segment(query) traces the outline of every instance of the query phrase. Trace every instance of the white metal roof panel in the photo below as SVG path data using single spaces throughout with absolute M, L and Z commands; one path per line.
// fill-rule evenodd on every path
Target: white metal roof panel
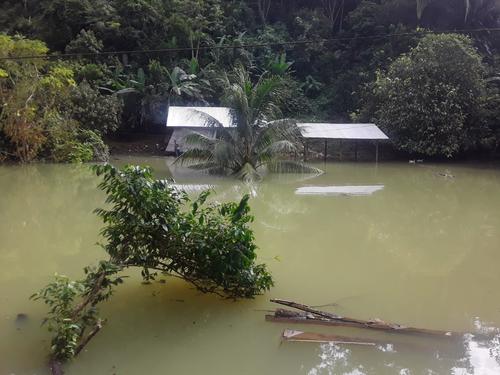
M 222 107 L 187 107 L 171 106 L 169 109 L 167 121 L 167 127 L 205 127 L 210 126 L 211 119 L 219 122 L 224 127 L 230 127 L 234 126 L 234 121 L 230 108 Z
M 354 140 L 358 139 L 371 140 L 386 140 L 390 139 L 374 124 L 364 123 L 353 124 L 345 123 L 347 124 L 333 123 L 298 123 L 304 138 L 327 139 L 349 139 Z
M 370 186 L 315 186 L 301 187 L 297 188 L 295 194 L 300 195 L 306 195 L 329 196 L 364 196 L 371 195 L 378 191 L 383 190 L 384 185 L 372 185 Z

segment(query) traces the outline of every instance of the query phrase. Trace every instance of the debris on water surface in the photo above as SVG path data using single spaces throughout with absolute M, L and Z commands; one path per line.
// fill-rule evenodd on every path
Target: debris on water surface
M 15 320 L 16 327 L 17 325 L 17 329 L 20 329 L 20 327 L 26 324 L 28 320 L 28 315 L 24 313 L 18 313 Z
M 438 172 L 436 174 L 437 176 L 449 179 L 453 179 L 456 177 L 448 170 L 444 170 L 446 171 Z
M 376 343 L 371 340 L 356 338 L 334 335 L 328 335 L 317 333 L 306 332 L 294 330 L 287 329 L 283 331 L 282 338 L 284 341 L 299 342 L 327 343 L 344 344 L 363 345 L 372 346 L 376 346 Z
M 318 310 L 306 305 L 291 301 L 276 299 L 271 299 L 272 302 L 294 308 L 301 311 L 300 312 L 281 309 L 277 309 L 273 315 L 266 315 L 266 320 L 274 322 L 297 323 L 304 323 L 335 326 L 345 326 L 370 329 L 387 331 L 396 333 L 416 334 L 447 338 L 455 338 L 463 337 L 464 333 L 429 329 L 410 327 L 399 324 L 386 322 L 380 319 L 365 320 L 354 318 L 341 316 L 327 312 Z

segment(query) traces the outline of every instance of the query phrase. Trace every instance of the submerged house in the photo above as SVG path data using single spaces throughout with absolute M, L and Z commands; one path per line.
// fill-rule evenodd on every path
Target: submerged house
M 166 149 L 167 153 L 176 153 L 176 150 L 181 153 L 187 150 L 187 146 L 185 142 L 185 137 L 191 132 L 197 132 L 209 136 L 215 136 L 215 132 L 214 127 L 222 125 L 224 128 L 235 127 L 234 118 L 231 108 L 223 107 L 188 107 L 170 106 L 167 121 L 167 129 L 172 130 L 172 133 Z
M 170 106 L 167 121 L 167 129 L 172 132 L 166 149 L 166 153 L 175 154 L 184 152 L 189 148 L 185 140 L 186 136 L 192 132 L 197 132 L 210 137 L 215 137 L 215 126 L 222 126 L 226 128 L 231 128 L 236 126 L 234 113 L 232 109 L 227 107 L 190 107 Z M 326 161 L 328 154 L 328 141 L 339 141 L 337 142 L 349 141 L 353 142 L 355 147 L 355 158 L 357 161 L 357 146 L 359 141 L 366 141 L 374 143 L 375 147 L 375 158 L 378 162 L 378 145 L 379 141 L 385 141 L 389 139 L 375 124 L 365 123 L 298 123 L 304 142 L 304 160 L 307 160 L 309 142 L 318 141 L 324 142 L 324 150 L 323 154 Z

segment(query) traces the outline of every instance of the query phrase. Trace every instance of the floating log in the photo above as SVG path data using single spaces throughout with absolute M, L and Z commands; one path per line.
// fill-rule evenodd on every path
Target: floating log
M 309 306 L 291 301 L 276 299 L 272 299 L 271 302 L 295 308 L 306 313 L 298 313 L 293 311 L 281 309 L 276 310 L 275 315 L 266 315 L 266 320 L 276 322 L 299 323 L 305 323 L 327 325 L 355 327 L 386 331 L 395 333 L 416 334 L 434 336 L 448 338 L 455 338 L 462 337 L 465 333 L 410 327 L 394 323 L 388 323 L 378 319 L 370 320 L 364 320 L 342 316 L 314 309 Z
M 372 340 L 356 338 L 334 335 L 329 335 L 317 333 L 310 333 L 301 331 L 286 329 L 283 332 L 282 337 L 283 341 L 298 342 L 328 343 L 341 344 L 349 344 L 358 345 L 375 346 L 378 344 Z
M 279 304 L 283 305 L 307 312 L 330 319 L 344 319 L 341 316 L 334 314 L 318 310 L 315 309 L 309 306 L 291 301 L 284 300 L 278 299 L 272 299 L 269 301 Z

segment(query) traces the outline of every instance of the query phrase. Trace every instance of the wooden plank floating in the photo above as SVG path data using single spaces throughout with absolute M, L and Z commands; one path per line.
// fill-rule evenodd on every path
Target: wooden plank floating
M 405 326 L 400 324 L 385 322 L 379 319 L 369 320 L 364 320 L 342 316 L 335 314 L 314 309 L 312 307 L 291 301 L 276 299 L 271 299 L 272 302 L 297 309 L 303 312 L 299 312 L 282 309 L 277 309 L 273 315 L 266 315 L 266 321 L 291 323 L 328 325 L 333 326 L 344 326 L 380 330 L 388 332 L 408 334 L 423 335 L 446 338 L 459 338 L 463 337 L 464 333 L 448 331 L 425 329 Z
M 370 346 L 376 346 L 378 343 L 364 339 L 347 337 L 343 336 L 322 334 L 318 333 L 312 333 L 295 330 L 285 329 L 283 332 L 282 337 L 283 341 L 296 342 L 328 343 L 341 344 L 361 345 Z
M 406 351 L 411 352 L 427 353 L 434 356 L 437 352 L 447 354 L 445 353 L 455 352 L 461 348 L 462 342 L 458 340 L 437 340 L 432 344 L 428 342 L 386 341 L 373 338 L 365 338 L 345 336 L 330 334 L 325 334 L 313 332 L 306 332 L 298 330 L 285 329 L 282 334 L 281 338 L 283 342 L 324 343 L 329 343 L 341 345 L 356 345 L 372 347 L 383 351 L 400 352 Z

